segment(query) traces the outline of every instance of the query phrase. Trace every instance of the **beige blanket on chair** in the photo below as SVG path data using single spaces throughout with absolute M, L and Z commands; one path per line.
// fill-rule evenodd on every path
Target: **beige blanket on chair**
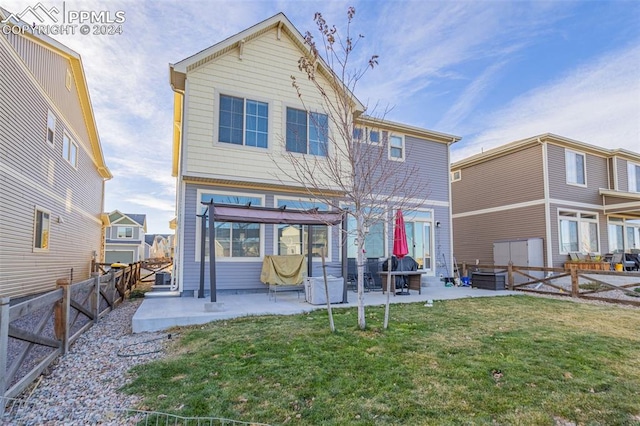
M 304 261 L 305 257 L 302 255 L 290 255 L 284 256 L 272 255 L 268 255 L 264 257 L 260 280 L 265 284 L 288 285 L 295 285 L 303 283 L 304 273 Z

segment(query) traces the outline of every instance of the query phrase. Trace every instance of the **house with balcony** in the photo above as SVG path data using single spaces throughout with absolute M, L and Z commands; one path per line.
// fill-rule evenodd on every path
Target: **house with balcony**
M 147 233 L 146 215 L 142 214 L 130 214 L 122 213 L 117 210 L 113 210 L 108 216 L 110 225 L 106 229 L 105 236 L 105 263 L 120 263 L 127 264 L 145 260 L 150 257 L 150 250 L 151 246 L 146 242 L 146 231 Z
M 181 293 L 191 295 L 198 288 L 201 252 L 203 246 L 208 270 L 210 245 L 201 243 L 208 233 L 201 217 L 207 202 L 301 210 L 316 208 L 323 211 L 331 208 L 311 195 L 308 190 L 291 178 L 291 164 L 285 159 L 293 153 L 298 158 L 344 161 L 332 142 L 339 138 L 326 138 L 327 134 L 338 134 L 338 130 L 324 112 L 322 100 L 317 92 L 310 88 L 303 104 L 291 82 L 291 75 L 307 90 L 311 87 L 306 75 L 297 68 L 299 59 L 310 52 L 301 35 L 284 14 L 280 13 L 170 66 L 170 83 L 174 93 L 173 175 L 177 181 L 177 206 L 174 284 Z M 449 190 L 449 149 L 460 137 L 389 121 L 364 116 L 364 106 L 353 96 L 353 132 L 355 138 L 364 138 L 384 155 L 384 161 L 392 161 L 419 168 L 421 174 L 416 178 L 430 181 L 429 192 L 405 219 L 411 238 L 410 252 L 425 270 L 426 279 L 435 279 L 446 272 L 446 263 L 452 266 Z M 319 273 L 322 254 L 330 266 L 340 266 L 343 235 L 336 226 L 315 225 L 309 245 L 309 225 L 246 223 L 216 223 L 215 250 L 218 291 L 259 291 L 267 288 L 259 281 L 264 255 L 312 255 L 315 273 Z M 391 228 L 385 219 L 369 228 L 365 245 L 367 258 L 383 259 L 390 255 Z M 356 257 L 355 240 L 349 236 L 346 244 L 349 257 Z M 331 72 L 321 60 L 317 78 L 324 78 Z M 335 189 L 335 197 L 341 198 L 340 189 Z M 354 230 L 355 224 L 350 220 L 349 228 Z
M 57 279 L 66 278 L 75 282 L 90 278 L 92 260 L 100 262 L 104 254 L 104 221 L 103 210 L 105 181 L 112 177 L 105 163 L 81 57 L 73 50 L 45 35 L 31 33 L 26 23 L 6 19 L 12 14 L 0 8 L 0 27 L 0 111 L 0 297 L 25 297 L 55 289 Z
M 494 262 L 494 247 L 496 243 L 511 241 L 541 240 L 539 257 L 544 260 L 540 266 L 561 267 L 574 254 L 597 256 L 618 252 L 635 253 L 640 249 L 640 153 L 621 149 L 607 149 L 553 134 L 545 134 L 506 144 L 451 164 L 452 198 L 454 237 L 454 252 L 458 261 L 489 263 Z M 523 267 L 524 258 L 513 262 Z

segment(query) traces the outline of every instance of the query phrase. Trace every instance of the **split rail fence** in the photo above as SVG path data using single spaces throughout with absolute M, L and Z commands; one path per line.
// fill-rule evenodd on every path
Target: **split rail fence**
M 113 268 L 104 274 L 97 272 L 92 273 L 92 277 L 84 281 L 71 284 L 67 278 L 57 280 L 55 290 L 13 305 L 8 297 L 0 298 L 0 396 L 2 401 L 18 396 L 22 392 L 59 356 L 64 355 L 72 344 L 87 330 L 101 318 L 120 304 L 136 285 L 140 277 L 140 262 L 121 268 Z M 0 405 L 0 413 L 4 411 L 5 406 L 3 401 Z
M 640 292 L 634 289 L 640 289 L 640 272 L 621 271 L 609 271 L 581 269 L 577 264 L 571 264 L 568 269 L 562 268 L 532 267 L 517 266 L 510 262 L 508 265 L 468 264 L 464 262 L 457 265 L 462 275 L 472 277 L 472 272 L 487 272 L 506 275 L 505 283 L 508 289 L 534 293 L 597 300 L 605 302 L 640 306 Z

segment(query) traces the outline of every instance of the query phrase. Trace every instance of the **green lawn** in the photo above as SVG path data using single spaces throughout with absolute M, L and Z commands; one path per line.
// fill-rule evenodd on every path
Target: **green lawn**
M 384 307 L 367 307 L 367 331 L 358 331 L 356 309 L 333 309 L 337 332 L 330 333 L 326 311 L 290 316 L 268 316 L 236 319 L 182 330 L 164 360 L 133 369 L 135 380 L 125 390 L 145 397 L 143 408 L 190 416 L 212 416 L 273 424 L 326 425 L 368 424 L 373 425 L 491 424 L 549 425 L 574 423 L 588 425 L 640 425 L 640 310 L 574 303 L 569 301 L 519 296 L 438 301 L 430 309 L 422 304 L 392 305 L 389 330 L 382 330 Z

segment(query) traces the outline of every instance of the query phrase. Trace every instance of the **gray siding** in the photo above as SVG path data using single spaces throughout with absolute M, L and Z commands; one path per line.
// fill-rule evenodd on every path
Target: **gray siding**
M 407 150 L 405 163 L 407 167 L 414 168 L 419 172 L 417 177 L 422 183 L 426 183 L 428 193 L 422 196 L 430 200 L 448 202 L 449 200 L 449 145 L 430 141 L 409 136 L 405 136 L 405 142 L 406 150 Z
M 618 190 L 623 191 L 629 191 L 629 184 L 628 169 L 627 167 L 628 161 L 620 158 L 618 158 L 617 161 L 618 168 L 616 172 L 617 172 L 618 184 Z
M 490 159 L 485 162 L 466 167 L 461 170 L 461 180 L 452 183 L 452 206 L 454 214 L 491 208 L 530 201 L 544 199 L 544 178 L 542 158 L 542 149 L 539 144 L 504 156 Z
M 550 198 L 555 199 L 601 205 L 602 201 L 599 192 L 599 188 L 608 188 L 607 167 L 607 158 L 585 153 L 586 157 L 586 179 L 587 187 L 582 187 L 566 183 L 565 148 L 554 144 L 548 144 L 549 180 Z
M 587 213 L 598 214 L 599 252 L 603 254 L 609 252 L 608 243 L 608 236 L 607 217 L 601 209 L 593 209 L 577 208 L 574 206 L 559 204 L 551 204 L 550 207 L 551 232 L 552 240 L 553 264 L 554 267 L 561 267 L 568 259 L 568 254 L 560 254 L 559 239 L 559 223 L 558 210 L 578 211 Z
M 196 217 L 199 201 L 197 197 L 197 190 L 233 192 L 240 194 L 255 194 L 260 192 L 253 190 L 244 190 L 240 188 L 218 187 L 203 185 L 187 184 L 185 195 L 185 209 L 183 234 L 184 240 L 184 249 L 182 254 L 183 264 L 183 290 L 188 290 L 198 289 L 200 264 L 199 259 L 196 259 L 196 231 L 200 224 Z M 224 259 L 218 259 L 216 265 L 217 290 L 265 290 L 266 286 L 259 280 L 262 267 L 262 257 L 253 261 L 231 261 Z M 274 225 L 264 225 L 264 255 L 274 254 Z M 332 232 L 332 259 L 331 266 L 335 266 L 339 259 L 339 230 L 335 226 Z M 275 196 L 292 197 L 291 193 L 262 192 L 265 196 L 265 207 L 274 207 Z M 207 261 L 205 267 L 205 288 L 209 289 L 209 262 Z M 314 261 L 313 276 L 320 275 L 321 270 Z M 301 193 L 300 197 L 305 198 Z
M 93 250 L 100 253 L 102 225 L 99 220 L 102 209 L 103 183 L 90 156 L 81 146 L 89 146 L 88 141 L 78 141 L 78 169 L 74 169 L 62 157 L 62 138 L 64 123 L 58 116 L 53 149 L 45 140 L 47 111 L 53 107 L 30 80 L 20 64 L 15 61 L 4 41 L 0 41 L 0 155 L 0 295 L 15 296 L 32 294 L 55 288 L 55 279 L 69 276 L 72 268 L 74 281 L 88 278 Z M 47 253 L 33 253 L 34 209 L 36 205 L 51 212 L 50 247 Z M 65 91 L 64 78 L 60 83 Z
M 457 262 L 475 263 L 476 259 L 485 264 L 493 262 L 493 245 L 494 241 L 534 238 L 542 238 L 546 241 L 544 205 L 539 205 L 490 213 L 458 218 L 453 218 L 454 252 Z

